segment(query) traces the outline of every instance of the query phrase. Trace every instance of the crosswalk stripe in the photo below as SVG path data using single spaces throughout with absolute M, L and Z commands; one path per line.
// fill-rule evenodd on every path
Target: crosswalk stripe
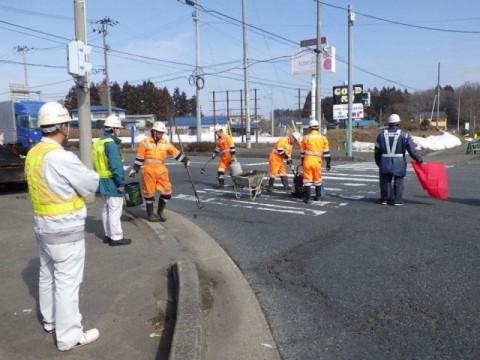
M 231 207 L 240 207 L 248 209 L 254 209 L 264 211 L 270 211 L 284 213 L 303 215 L 319 216 L 326 213 L 326 211 L 306 208 L 286 207 L 279 208 L 278 206 L 275 207 L 269 204 L 264 204 L 256 203 L 252 201 L 241 201 L 232 199 L 228 199 L 228 201 L 222 201 L 218 199 L 211 198 L 207 199 L 201 199 L 201 203 L 207 203 L 217 205 L 227 205 Z M 190 201 L 197 201 L 196 197 L 192 195 L 179 194 L 172 197 L 178 199 Z
M 291 197 L 289 192 L 285 192 L 276 178 L 273 192 L 266 192 L 265 187 L 268 180 L 268 176 L 263 179 L 264 190 L 255 200 L 251 200 L 251 191 L 248 187 L 235 189 L 231 178 L 227 176 L 225 189 L 205 188 L 197 189 L 202 203 L 215 205 L 274 212 L 294 215 L 315 216 L 320 216 L 331 210 L 338 209 L 347 205 L 352 201 L 357 201 L 366 197 L 371 197 L 378 193 L 377 187 L 373 190 L 378 181 L 378 168 L 375 162 L 361 162 L 356 163 L 338 164 L 329 172 L 323 170 L 322 179 L 325 181 L 323 185 L 327 193 L 326 199 L 308 204 L 304 204 L 302 199 Z M 256 168 L 268 166 L 268 162 L 259 162 L 257 163 L 242 163 L 243 168 Z M 172 198 L 188 201 L 197 201 L 195 196 L 188 194 L 177 194 Z M 287 170 L 287 176 L 291 185 L 294 175 Z

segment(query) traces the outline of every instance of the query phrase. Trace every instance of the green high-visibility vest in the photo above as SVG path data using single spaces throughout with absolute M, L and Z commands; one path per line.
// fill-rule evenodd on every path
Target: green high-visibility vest
M 108 159 L 105 153 L 105 143 L 115 141 L 111 138 L 106 138 L 102 139 L 97 139 L 93 144 L 93 162 L 96 172 L 99 174 L 100 178 L 108 178 L 112 177 L 112 174 L 108 167 Z

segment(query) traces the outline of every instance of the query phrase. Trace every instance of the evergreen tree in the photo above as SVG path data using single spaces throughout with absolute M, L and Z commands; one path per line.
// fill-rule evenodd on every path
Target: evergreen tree
M 101 97 L 99 88 L 92 82 L 90 85 L 90 99 L 91 105 L 102 105 Z
M 77 109 L 78 106 L 76 92 L 76 86 L 74 86 L 70 88 L 70 89 L 64 100 L 64 104 L 65 106 L 68 110 L 72 110 Z

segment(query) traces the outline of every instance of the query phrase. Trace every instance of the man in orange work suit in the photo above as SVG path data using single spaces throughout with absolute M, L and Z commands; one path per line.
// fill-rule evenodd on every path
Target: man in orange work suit
M 183 163 L 187 168 L 190 164 L 188 158 L 164 137 L 166 130 L 165 123 L 158 121 L 153 124 L 151 131 L 151 136 L 145 138 L 144 141 L 140 142 L 133 168 L 128 175 L 133 178 L 139 171 L 142 166 L 143 194 L 146 204 L 148 220 L 152 222 L 165 222 L 166 218 L 163 213 L 166 205 L 172 194 L 172 188 L 168 174 L 168 168 L 164 165 L 168 155 Z M 158 202 L 157 216 L 154 215 L 154 209 L 155 193 L 158 189 L 160 196 Z
M 235 152 L 236 150 L 234 142 L 232 136 L 225 132 L 223 127 L 217 123 L 214 128 L 215 134 L 215 144 L 216 146 L 212 155 L 212 159 L 216 158 L 217 154 L 220 154 L 220 160 L 219 160 L 217 177 L 219 184 L 217 187 L 219 189 L 223 189 L 225 182 L 225 171 L 230 169 L 230 164 L 236 160 Z
M 269 192 L 273 191 L 273 187 L 276 176 L 280 176 L 281 181 L 286 191 L 290 189 L 288 183 L 287 175 L 286 171 L 285 160 L 287 165 L 293 166 L 292 163 L 291 153 L 294 145 L 301 140 L 301 136 L 299 132 L 294 132 L 287 137 L 282 137 L 277 141 L 272 150 L 269 157 L 269 181 L 268 190 Z
M 309 123 L 309 134 L 303 137 L 301 144 L 301 153 L 303 170 L 304 202 L 309 203 L 311 202 L 310 197 L 311 186 L 315 185 L 315 201 L 319 200 L 321 196 L 322 184 L 321 172 L 322 156 L 326 159 L 326 170 L 330 172 L 331 166 L 331 160 L 329 148 L 328 139 L 319 133 L 319 124 L 317 120 L 311 120 Z

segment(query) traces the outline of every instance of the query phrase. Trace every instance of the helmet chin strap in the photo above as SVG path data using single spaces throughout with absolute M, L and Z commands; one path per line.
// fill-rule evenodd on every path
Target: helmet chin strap
M 57 127 L 60 133 L 64 135 L 65 138 L 64 139 L 63 144 L 66 144 L 68 140 L 69 136 L 70 126 L 68 122 L 67 124 L 67 130 L 65 133 L 62 129 L 62 125 L 64 124 L 61 124 Z
M 152 137 L 153 137 L 155 141 L 157 141 L 161 140 L 164 134 L 164 133 L 159 132 L 152 130 Z

